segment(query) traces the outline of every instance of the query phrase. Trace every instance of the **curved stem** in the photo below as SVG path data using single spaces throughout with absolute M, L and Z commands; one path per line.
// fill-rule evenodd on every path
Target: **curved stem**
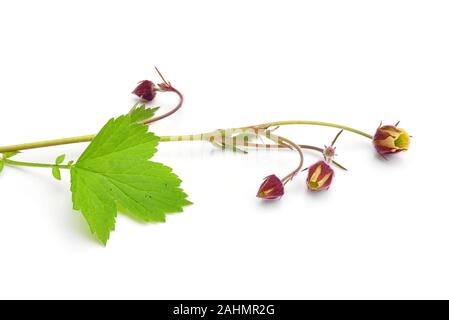
M 163 119 L 167 117 L 168 117 L 176 112 L 182 107 L 184 100 L 184 98 L 181 92 L 175 88 L 170 85 L 169 82 L 167 85 L 166 83 L 158 85 L 161 87 L 161 91 L 164 92 L 173 92 L 177 94 L 179 98 L 178 104 L 171 110 L 168 112 L 162 115 L 146 120 L 142 123 L 147 125 Z
M 324 126 L 342 129 L 346 131 L 352 132 L 365 137 L 369 139 L 373 139 L 373 136 L 365 132 L 343 125 L 326 122 L 316 121 L 296 120 L 292 120 L 290 121 L 282 121 L 272 122 L 251 126 L 249 127 L 258 128 L 263 128 L 267 129 L 271 127 L 277 126 L 290 125 L 305 125 Z
M 38 167 L 45 168 L 52 168 L 56 167 L 62 169 L 70 169 L 70 166 L 68 165 L 62 165 L 42 163 L 25 162 L 21 161 L 16 161 L 8 159 L 4 159 L 2 160 L 5 164 L 15 166 Z
M 289 174 L 280 180 L 282 181 L 284 185 L 288 182 L 292 180 L 295 175 L 301 170 L 304 163 L 304 155 L 300 146 L 286 138 L 281 136 L 276 135 L 269 131 L 263 130 L 262 133 L 264 136 L 276 143 L 280 145 L 284 145 L 286 147 L 290 147 L 290 148 L 295 150 L 299 153 L 300 157 L 300 162 L 297 168 L 294 170 Z M 259 130 L 256 130 L 256 134 L 259 134 Z
M 278 144 L 279 145 L 273 144 L 267 144 L 251 143 L 247 143 L 243 145 L 247 147 L 261 148 L 268 149 L 268 150 L 272 149 L 279 148 L 283 149 L 288 148 L 287 146 Z M 299 144 L 297 145 L 302 149 L 311 150 L 316 151 L 322 154 L 323 154 L 324 150 L 325 149 L 321 148 L 315 146 Z M 348 171 L 348 169 L 335 160 L 332 160 L 332 163 L 339 168 L 343 170 Z
M 237 145 L 247 146 L 248 144 L 247 140 L 242 143 L 238 141 L 236 134 L 249 133 L 254 134 L 257 136 L 263 136 L 269 139 L 275 143 L 273 146 L 283 146 L 297 151 L 300 157 L 300 162 L 297 168 L 281 180 L 284 185 L 292 179 L 301 169 L 304 163 L 304 155 L 300 146 L 299 145 L 284 137 L 273 134 L 272 131 L 260 128 L 258 129 L 247 127 L 243 128 L 238 128 L 223 130 L 218 130 L 204 134 L 188 136 L 181 136 L 178 138 L 186 138 L 190 141 L 197 137 L 197 140 L 207 141 L 220 144 L 224 146 L 231 146 L 235 151 Z M 174 141 L 170 139 L 165 141 Z

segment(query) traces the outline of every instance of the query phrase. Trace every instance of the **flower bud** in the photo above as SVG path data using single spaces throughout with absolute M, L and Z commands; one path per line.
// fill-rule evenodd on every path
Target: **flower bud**
M 319 161 L 310 167 L 308 171 L 307 184 L 309 190 L 314 191 L 320 191 L 329 189 L 334 176 L 334 170 L 324 161 Z
M 282 181 L 276 176 L 274 175 L 270 175 L 264 179 L 264 181 L 260 187 L 256 197 L 258 197 L 263 199 L 272 200 L 280 198 L 284 195 L 284 185 Z
M 392 154 L 408 150 L 410 143 L 410 137 L 408 133 L 403 129 L 391 125 L 387 125 L 378 128 L 374 136 L 373 141 L 376 150 L 379 154 L 383 155 Z
M 132 93 L 139 97 L 139 98 L 143 99 L 147 101 L 151 101 L 155 98 L 156 94 L 155 86 L 153 82 L 148 80 L 144 80 L 140 82 L 139 83 L 137 87 L 136 87 Z

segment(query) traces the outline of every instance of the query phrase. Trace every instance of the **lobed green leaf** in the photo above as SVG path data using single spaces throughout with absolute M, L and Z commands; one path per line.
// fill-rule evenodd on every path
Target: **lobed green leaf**
M 145 112 L 139 109 L 135 110 L 139 110 L 109 121 L 90 144 L 75 164 L 71 168 L 71 185 L 73 208 L 81 212 L 87 221 L 91 230 L 103 244 L 107 243 L 110 233 L 115 227 L 115 220 L 118 209 L 140 220 L 148 222 L 164 222 L 167 213 L 181 212 L 185 206 L 190 204 L 184 191 L 180 188 L 181 180 L 174 174 L 170 168 L 159 163 L 148 161 L 155 153 L 159 139 L 155 134 L 147 132 L 148 126 L 138 123 Z

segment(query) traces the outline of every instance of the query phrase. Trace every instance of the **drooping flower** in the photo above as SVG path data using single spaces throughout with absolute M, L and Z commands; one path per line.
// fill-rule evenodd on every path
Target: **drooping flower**
M 257 197 L 264 199 L 271 200 L 277 199 L 281 198 L 284 194 L 284 185 L 282 181 L 275 175 L 271 175 L 267 177 L 266 177 L 261 185 L 257 194 Z
M 155 98 L 156 94 L 155 84 L 151 81 L 147 80 L 142 80 L 144 81 L 139 82 L 138 86 L 136 87 L 132 93 L 139 97 L 139 98 L 143 99 L 147 101 L 151 101 Z
M 392 125 L 386 125 L 378 128 L 374 136 L 373 141 L 376 150 L 379 154 L 383 155 L 394 154 L 400 152 L 409 150 L 410 140 L 410 136 L 405 130 Z
M 309 190 L 314 191 L 320 191 L 329 189 L 333 179 L 334 175 L 334 171 L 329 164 L 324 161 L 320 161 L 312 165 L 308 170 L 307 185 Z

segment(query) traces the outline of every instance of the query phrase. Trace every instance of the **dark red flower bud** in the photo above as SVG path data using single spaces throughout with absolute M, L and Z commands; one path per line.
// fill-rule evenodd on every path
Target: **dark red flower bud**
M 272 200 L 280 198 L 284 195 L 284 185 L 282 181 L 276 176 L 274 175 L 270 175 L 264 179 L 264 181 L 258 191 L 257 196 L 258 197 L 263 199 Z
M 309 168 L 307 180 L 307 185 L 309 190 L 314 191 L 320 191 L 329 189 L 333 179 L 334 175 L 334 171 L 329 164 L 324 161 L 319 161 Z
M 156 94 L 155 85 L 152 81 L 146 80 L 142 80 L 144 81 L 139 82 L 138 86 L 136 87 L 132 93 L 139 97 L 139 98 L 143 99 L 147 101 L 151 101 L 155 98 Z
M 408 133 L 403 129 L 391 125 L 387 125 L 378 128 L 375 135 L 374 134 L 373 142 L 377 152 L 382 155 L 392 154 L 408 150 L 410 143 L 410 137 Z

